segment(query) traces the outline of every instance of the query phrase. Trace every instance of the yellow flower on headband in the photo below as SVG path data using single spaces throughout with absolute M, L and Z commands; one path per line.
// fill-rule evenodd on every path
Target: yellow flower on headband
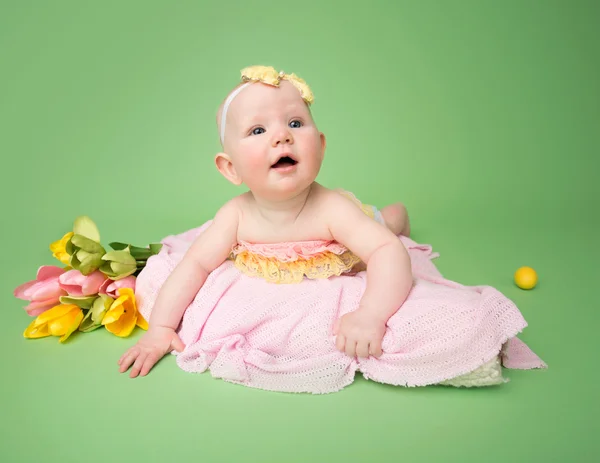
M 304 80 L 294 74 L 287 74 L 282 71 L 278 73 L 273 67 L 256 65 L 245 68 L 241 71 L 242 81 L 245 82 L 259 82 L 278 87 L 281 81 L 282 80 L 286 80 L 293 84 L 300 93 L 304 101 L 310 106 L 314 101 L 314 97 L 310 88 Z

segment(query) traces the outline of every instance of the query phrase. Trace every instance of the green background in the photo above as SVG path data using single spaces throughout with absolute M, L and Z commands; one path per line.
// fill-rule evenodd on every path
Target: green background
M 448 461 L 594 461 L 598 456 L 598 322 L 598 273 L 600 78 L 600 3 L 591 1 L 469 1 L 335 2 L 306 0 L 297 2 L 103 1 L 0 1 L 0 112 L 2 276 L 0 460 L 5 462 L 146 461 L 349 462 Z M 251 389 L 179 370 L 169 356 L 148 377 L 132 380 L 117 372 L 117 359 L 141 334 L 122 340 L 102 330 L 74 336 L 63 346 L 54 338 L 26 341 L 21 335 L 30 320 L 11 290 L 34 277 L 39 265 L 54 263 L 47 245 L 70 230 L 75 216 L 88 214 L 99 226 L 104 244 L 117 239 L 142 245 L 202 224 L 231 196 L 242 191 L 226 183 L 212 164 L 219 146 L 214 113 L 227 92 L 238 82 L 240 69 L 251 64 L 267 64 L 305 78 L 315 93 L 314 117 L 328 138 L 328 151 L 319 179 L 324 185 L 352 190 L 365 202 L 380 205 L 402 200 L 410 211 L 415 241 L 432 244 L 442 257 L 436 261 L 444 276 L 463 283 L 494 285 L 517 303 L 530 325 L 520 337 L 549 364 L 549 370 L 505 371 L 511 382 L 501 387 L 477 390 L 436 387 L 405 389 L 365 381 L 361 377 L 341 392 L 323 396 L 281 394 Z M 541 278 L 537 289 L 524 292 L 513 285 L 513 272 L 522 265 L 534 266 Z

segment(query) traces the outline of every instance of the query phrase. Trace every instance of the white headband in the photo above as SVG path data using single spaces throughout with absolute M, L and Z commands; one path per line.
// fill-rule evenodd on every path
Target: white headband
M 233 100 L 244 88 L 250 84 L 250 82 L 246 82 L 231 93 L 226 100 L 224 104 L 222 113 L 221 122 L 221 132 L 220 134 L 221 144 L 224 144 L 224 140 L 225 130 L 227 111 L 229 106 Z

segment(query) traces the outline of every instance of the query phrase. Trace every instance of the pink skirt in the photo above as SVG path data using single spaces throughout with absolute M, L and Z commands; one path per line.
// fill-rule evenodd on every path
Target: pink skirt
M 184 315 L 178 332 L 186 347 L 182 353 L 175 353 L 179 367 L 186 371 L 199 373 L 209 370 L 213 377 L 248 386 L 272 391 L 322 393 L 338 391 L 352 383 L 357 372 L 374 381 L 407 387 L 439 384 L 474 372 L 497 359 L 504 367 L 521 369 L 546 368 L 546 364 L 515 336 L 528 325 L 515 304 L 491 286 L 467 287 L 443 278 L 431 260 L 437 256 L 428 245 L 421 245 L 405 237 L 399 237 L 411 256 L 414 284 L 404 304 L 388 322 L 381 357 L 362 359 L 349 357 L 335 348 L 334 323 L 340 316 L 357 309 L 366 284 L 366 272 L 320 280 L 305 280 L 297 284 L 274 284 L 242 274 L 229 260 L 211 273 Z M 164 239 L 161 253 L 151 257 L 136 283 L 136 295 L 141 313 L 148 321 L 160 288 L 193 241 L 211 222 L 207 222 L 201 227 Z

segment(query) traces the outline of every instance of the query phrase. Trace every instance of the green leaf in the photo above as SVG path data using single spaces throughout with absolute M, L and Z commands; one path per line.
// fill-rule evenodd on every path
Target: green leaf
M 73 253 L 70 258 L 69 263 L 70 266 L 74 269 L 79 270 L 80 262 L 78 258 L 76 253 Z
M 135 259 L 125 251 L 111 251 L 111 252 L 102 257 L 106 261 L 100 267 L 100 271 L 113 280 L 119 280 L 134 273 L 137 268 Z M 119 261 L 110 259 L 110 257 L 115 257 L 121 260 L 130 259 L 125 263 Z
M 131 271 L 121 273 L 109 278 L 114 281 L 117 281 L 122 279 L 130 275 L 133 275 L 136 271 L 137 270 L 135 267 L 130 270 Z
M 75 234 L 70 240 L 74 246 L 79 248 L 87 252 L 92 253 L 100 253 L 104 254 L 105 250 L 100 244 L 82 235 Z
M 135 246 L 131 244 L 119 242 L 113 242 L 109 245 L 114 248 L 112 249 L 119 250 L 123 250 L 128 247 L 129 247 L 130 251 L 136 250 L 137 251 L 148 251 L 148 249 L 147 248 Z
M 104 262 L 98 269 L 108 277 L 112 279 L 115 275 L 112 268 L 111 263 L 112 262 Z
M 107 253 L 102 256 L 102 260 L 106 261 L 110 261 L 123 264 L 130 264 L 135 265 L 135 258 L 130 254 L 128 250 L 120 250 L 118 251 L 111 251 Z
M 149 252 L 149 249 L 145 247 L 140 247 L 132 245 L 130 245 L 130 251 L 134 251 L 132 250 L 143 252 Z
M 87 258 L 92 255 L 92 254 L 88 252 L 81 249 L 79 249 L 76 253 L 77 257 L 80 262 L 82 262 Z
M 146 248 L 136 247 L 138 246 L 127 245 L 124 243 L 111 243 L 111 247 L 116 250 L 127 250 L 128 248 L 130 254 L 137 260 L 149 258 L 152 254 L 150 250 Z
M 98 269 L 102 262 L 100 254 L 90 254 L 87 258 L 80 262 L 78 270 L 84 275 L 86 276 Z
M 162 243 L 151 243 L 149 246 L 149 248 L 153 255 L 158 254 L 162 248 Z
M 140 251 L 136 250 L 130 250 L 130 254 L 137 260 L 146 260 L 152 255 L 150 251 L 151 250 L 144 250 Z
M 125 243 L 121 242 L 112 242 L 108 245 L 115 250 L 124 250 L 129 247 L 130 254 L 138 259 L 142 257 L 147 258 L 151 256 L 159 253 L 162 247 L 162 243 L 152 243 L 147 247 L 140 247 Z
M 71 241 L 72 238 L 70 238 L 67 242 L 65 248 L 65 250 L 70 256 L 73 255 L 74 251 L 74 247 Z
M 61 296 L 59 299 L 62 304 L 73 304 L 83 309 L 88 309 L 92 307 L 93 303 L 99 297 L 95 296 L 83 296 L 79 297 L 73 296 Z
M 114 301 L 114 299 L 109 296 L 101 294 L 95 301 L 90 311 L 93 322 L 100 324 L 104 316 Z
M 100 242 L 100 235 L 97 227 L 93 220 L 87 216 L 80 216 L 75 219 L 73 229 L 74 235 L 81 235 L 85 237 L 98 243 Z
M 125 264 L 117 262 L 112 262 L 111 265 L 113 272 L 118 275 L 129 272 L 132 270 L 135 271 L 136 267 L 135 262 L 132 264 Z
M 85 316 L 79 326 L 78 330 L 82 332 L 89 332 L 93 331 L 101 326 L 101 324 L 95 322 L 92 318 L 92 311 L 90 310 Z

